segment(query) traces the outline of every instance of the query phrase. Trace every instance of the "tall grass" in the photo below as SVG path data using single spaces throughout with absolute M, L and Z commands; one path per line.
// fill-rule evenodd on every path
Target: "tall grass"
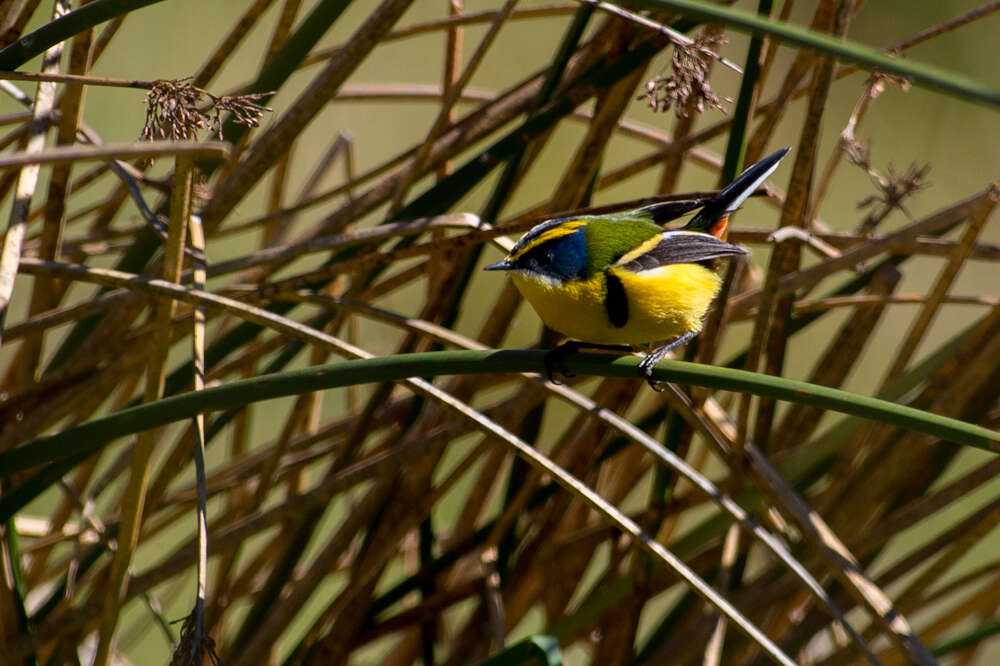
M 995 1 L 894 44 L 864 45 L 849 38 L 862 2 L 816 0 L 806 21 L 791 20 L 792 3 L 758 2 L 756 13 L 695 0 L 649 0 L 622 7 L 590 2 L 470 8 L 451 0 L 431 22 L 414 21 L 408 0 L 386 0 L 363 11 L 347 0 L 262 0 L 227 9 L 232 25 L 211 26 L 219 45 L 183 80 L 155 70 L 139 79 L 93 76 L 106 49 L 129 34 L 149 0 L 96 0 L 79 8 L 27 0 L 6 9 L 1 55 L 3 92 L 23 108 L 2 116 L 0 192 L 9 220 L 0 257 L 0 531 L 0 663 L 21 663 L 328 664 L 592 663 L 596 664 L 993 663 L 1000 591 L 995 547 L 970 564 L 964 554 L 997 538 L 1000 405 L 1000 300 L 987 280 L 976 293 L 954 293 L 958 273 L 971 264 L 996 267 L 1000 249 L 982 240 L 1000 193 L 988 174 L 930 208 L 915 194 L 929 184 L 925 166 L 897 170 L 872 154 L 863 124 L 886 90 L 919 86 L 995 110 L 1000 92 L 970 76 L 899 55 L 995 17 Z M 658 185 L 642 197 L 677 196 L 685 164 L 713 169 L 720 185 L 783 141 L 793 144 L 786 166 L 734 222 L 730 239 L 755 248 L 753 263 L 734 263 L 700 337 L 657 370 L 667 390 L 654 394 L 636 374 L 635 359 L 582 353 L 566 361 L 575 376 L 562 386 L 543 380 L 543 353 L 498 347 L 550 347 L 558 338 L 536 326 L 511 285 L 479 275 L 486 258 L 546 217 L 609 203 L 606 192 L 643 178 Z M 343 131 L 317 147 L 315 127 L 331 103 L 394 109 L 407 138 L 386 158 L 373 159 Z M 105 144 L 86 110 L 112 87 L 146 90 L 145 141 Z M 551 50 L 504 91 L 477 88 L 479 70 L 511 58 L 501 38 L 538 21 L 553 29 Z M 855 203 L 836 198 L 835 180 L 850 169 L 873 183 L 852 231 L 830 229 L 823 216 Z M 216 82 L 243 43 L 262 44 L 254 74 L 230 91 Z M 373 55 L 395 41 L 414 61 L 398 64 L 396 84 L 365 80 Z M 417 83 L 408 74 L 426 53 L 400 40 L 433 35 L 442 73 L 437 84 Z M 917 313 L 898 333 L 898 344 L 872 361 L 877 330 L 900 309 Z M 746 53 L 720 52 L 730 28 L 754 33 Z M 727 104 L 714 79 L 740 69 L 737 101 Z M 609 158 L 609 146 L 625 139 L 644 149 L 621 165 Z M 930 264 L 934 276 L 918 294 L 899 291 Z M 652 107 L 642 124 L 626 113 L 638 97 Z M 557 170 L 549 166 L 568 135 L 575 144 Z M 823 143 L 823 126 L 844 127 L 834 146 Z

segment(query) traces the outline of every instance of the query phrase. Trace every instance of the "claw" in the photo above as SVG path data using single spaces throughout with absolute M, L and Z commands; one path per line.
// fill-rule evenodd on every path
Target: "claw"
M 697 335 L 697 331 L 691 331 L 675 339 L 662 347 L 655 350 L 642 359 L 638 366 L 639 370 L 645 377 L 651 388 L 658 392 L 663 392 L 662 383 L 653 378 L 653 372 L 657 364 L 674 348 L 689 341 Z
M 658 354 L 660 350 L 656 350 L 643 358 L 638 367 L 641 372 L 645 377 L 648 384 L 655 391 L 660 392 L 664 391 L 663 384 L 653 377 L 653 371 L 660 360 L 662 360 L 662 355 Z

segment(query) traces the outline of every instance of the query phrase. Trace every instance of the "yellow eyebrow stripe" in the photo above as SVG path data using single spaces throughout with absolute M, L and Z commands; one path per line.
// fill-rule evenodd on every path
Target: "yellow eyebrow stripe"
M 575 220 L 566 222 L 544 232 L 532 240 L 516 253 L 508 257 L 508 261 L 514 261 L 527 252 L 540 245 L 553 239 L 572 234 L 581 227 L 586 225 L 586 221 L 582 220 Z

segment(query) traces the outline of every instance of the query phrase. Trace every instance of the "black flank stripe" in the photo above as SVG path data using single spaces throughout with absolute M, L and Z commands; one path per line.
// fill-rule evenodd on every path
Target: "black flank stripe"
M 609 319 L 612 325 L 619 329 L 627 323 L 629 317 L 627 296 L 623 285 L 619 278 L 609 271 L 605 271 L 606 285 L 605 304 Z

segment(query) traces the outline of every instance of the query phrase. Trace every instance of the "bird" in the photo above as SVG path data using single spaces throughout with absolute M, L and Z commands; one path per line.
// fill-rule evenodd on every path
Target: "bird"
M 747 168 L 720 192 L 708 197 L 673 200 L 613 214 L 571 216 L 547 220 L 529 229 L 502 260 L 484 267 L 486 271 L 504 271 L 546 325 L 569 339 L 547 353 L 545 358 L 546 376 L 555 383 L 556 370 L 567 377 L 563 364 L 567 356 L 582 349 L 650 350 L 639 364 L 639 370 L 653 388 L 659 390 L 652 371 L 670 350 L 693 339 L 702 329 L 703 320 L 722 284 L 716 268 L 719 261 L 749 254 L 745 247 L 725 241 L 729 217 L 775 170 L 789 149 L 784 147 Z M 695 210 L 699 211 L 681 228 L 665 230 L 661 225 Z

